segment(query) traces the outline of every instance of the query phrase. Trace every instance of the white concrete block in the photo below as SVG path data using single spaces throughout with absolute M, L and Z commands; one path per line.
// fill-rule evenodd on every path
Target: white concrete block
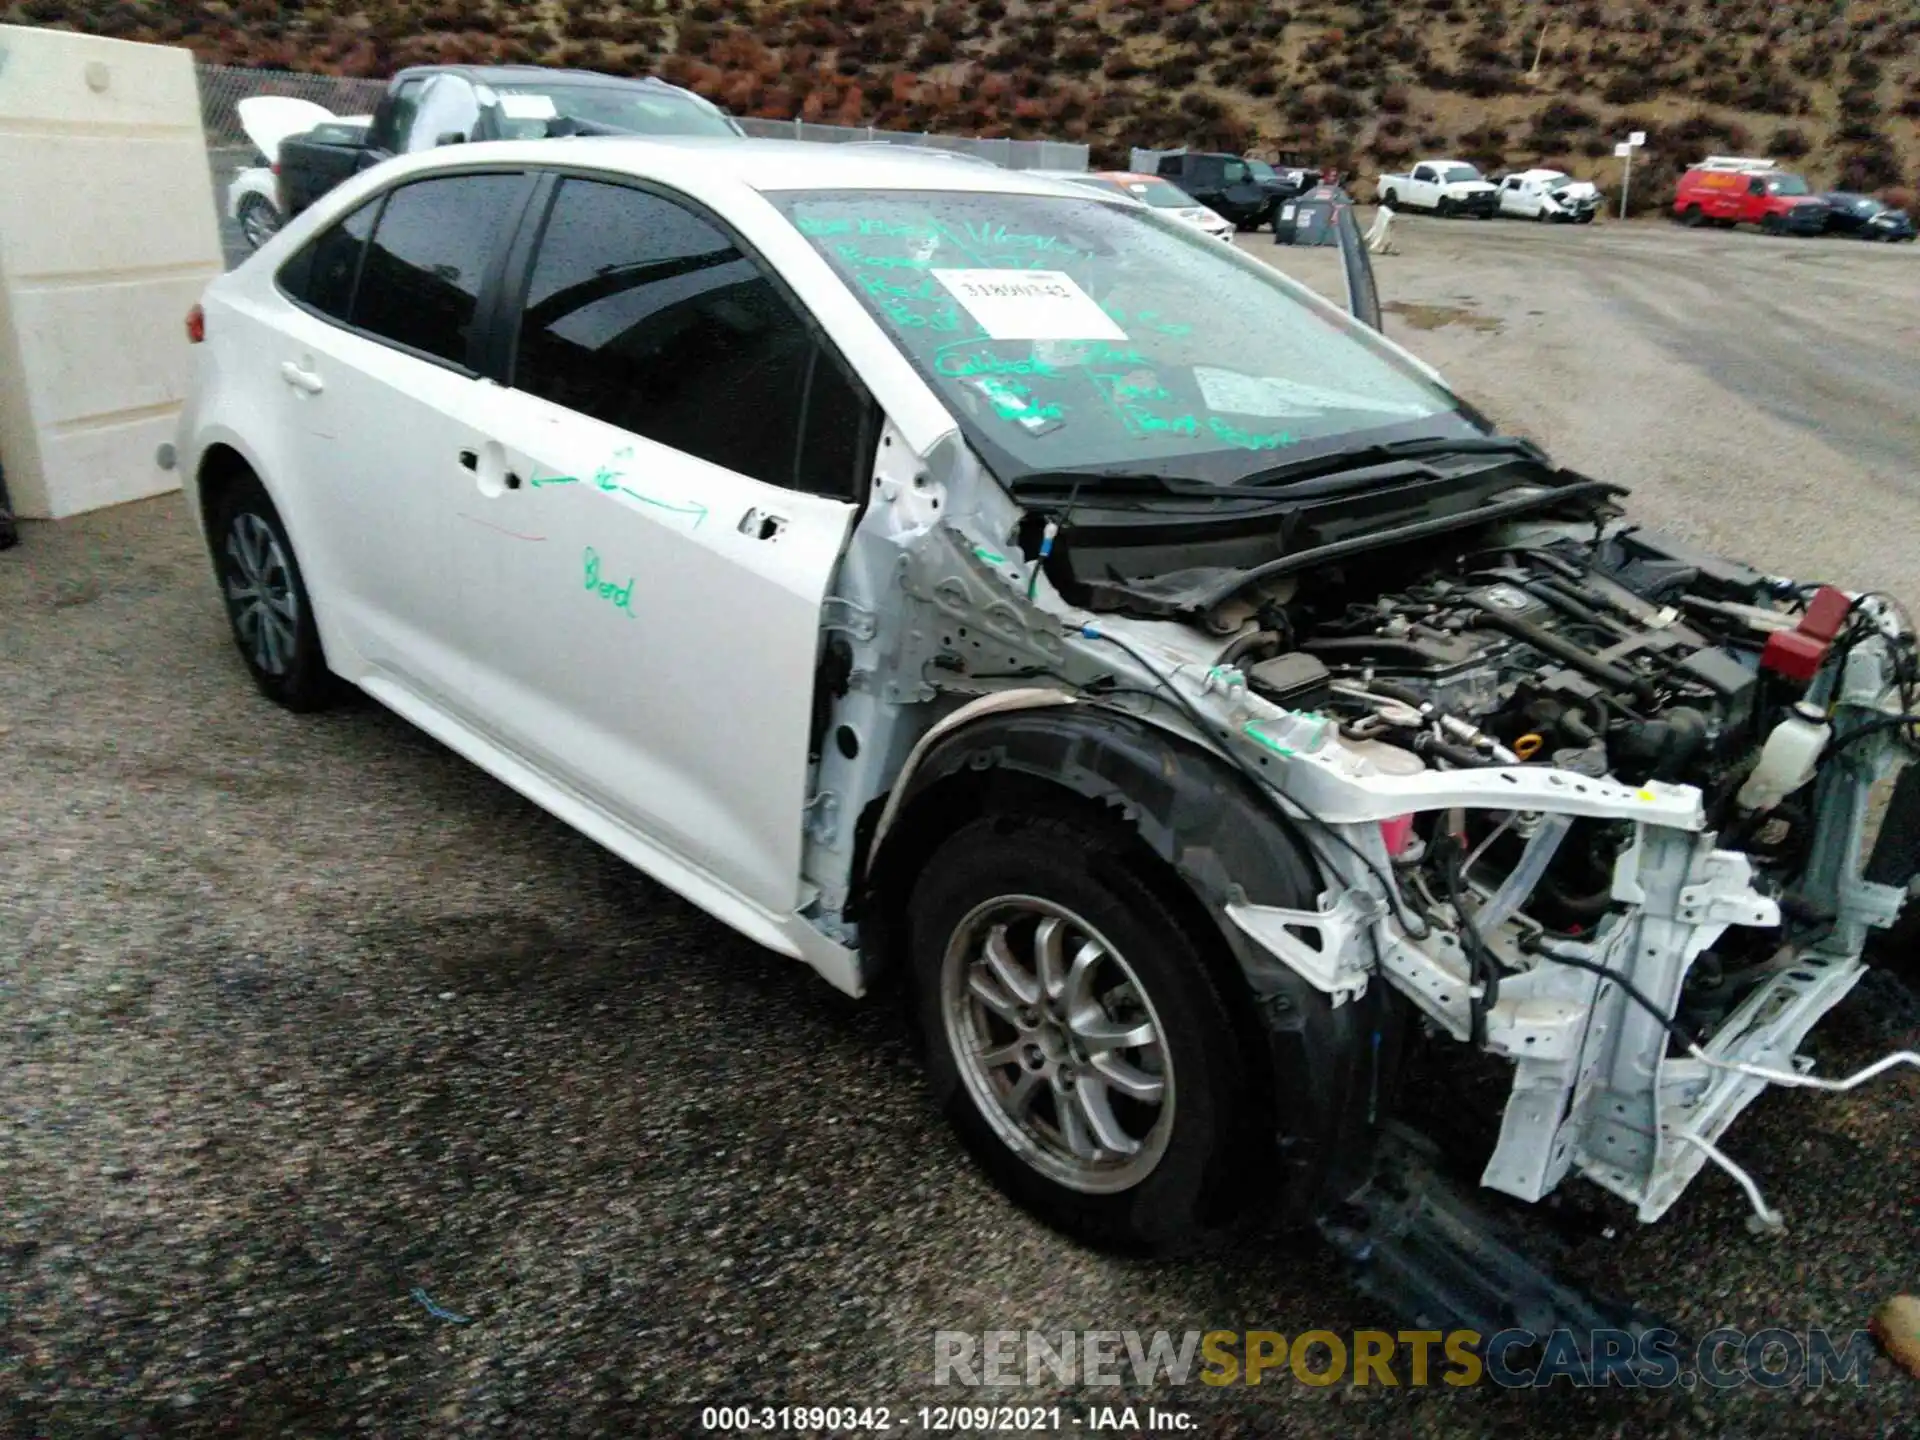
M 0 456 L 16 511 L 24 517 L 56 518 L 177 488 L 179 478 L 157 468 L 154 450 L 170 435 L 191 374 L 192 350 L 185 337 L 184 315 L 223 264 L 192 56 L 187 50 L 0 24 Z

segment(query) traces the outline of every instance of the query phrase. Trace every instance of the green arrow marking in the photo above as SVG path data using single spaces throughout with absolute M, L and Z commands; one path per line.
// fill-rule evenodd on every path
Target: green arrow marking
M 566 485 L 578 483 L 578 477 L 568 476 L 559 476 L 541 477 L 536 474 L 530 479 L 529 483 L 532 488 L 540 488 L 544 486 Z
M 692 528 L 697 529 L 709 513 L 707 507 L 696 502 L 678 505 L 647 496 L 623 485 L 618 487 L 620 492 L 644 504 L 676 514 L 691 514 L 696 517 Z

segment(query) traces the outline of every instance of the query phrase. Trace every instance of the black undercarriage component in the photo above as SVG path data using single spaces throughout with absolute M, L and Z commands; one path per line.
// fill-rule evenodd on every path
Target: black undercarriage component
M 1524 1330 L 1543 1338 L 1558 1329 L 1571 1330 L 1583 1349 L 1596 1330 L 1624 1331 L 1637 1335 L 1653 1329 L 1673 1329 L 1635 1305 L 1596 1296 L 1556 1276 L 1444 1172 L 1435 1145 L 1400 1126 L 1384 1128 L 1375 1146 L 1373 1171 L 1364 1184 L 1319 1218 L 1318 1230 L 1347 1264 L 1358 1289 L 1391 1309 L 1406 1328 L 1438 1331 L 1473 1330 L 1485 1341 L 1504 1330 Z

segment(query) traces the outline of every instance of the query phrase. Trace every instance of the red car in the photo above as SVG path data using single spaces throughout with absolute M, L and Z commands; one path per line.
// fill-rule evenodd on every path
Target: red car
M 1692 226 L 1709 223 L 1729 228 L 1744 222 L 1754 224 L 1771 234 L 1820 234 L 1826 228 L 1827 208 L 1801 176 L 1780 170 L 1771 160 L 1711 155 L 1684 173 L 1676 190 L 1672 213 L 1680 222 Z

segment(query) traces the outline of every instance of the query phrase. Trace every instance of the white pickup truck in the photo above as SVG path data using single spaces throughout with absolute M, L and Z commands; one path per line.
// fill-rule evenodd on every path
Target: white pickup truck
M 1576 181 L 1564 172 L 1550 169 L 1535 168 L 1507 175 L 1498 182 L 1498 207 L 1501 214 L 1544 222 L 1591 223 L 1599 208 L 1601 198 L 1597 187 L 1590 182 Z
M 1451 160 L 1430 160 L 1417 163 L 1409 174 L 1382 174 L 1375 183 L 1378 202 L 1397 209 L 1426 209 L 1443 216 L 1462 214 L 1487 219 L 1495 213 L 1499 192 L 1472 164 Z

